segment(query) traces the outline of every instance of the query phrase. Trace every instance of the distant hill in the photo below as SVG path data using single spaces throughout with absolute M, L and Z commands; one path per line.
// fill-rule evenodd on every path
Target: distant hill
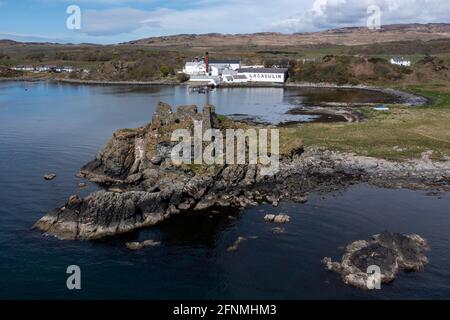
M 287 34 L 271 32 L 248 34 L 235 34 L 237 35 L 212 33 L 208 34 L 184 34 L 169 36 L 153 37 L 122 43 L 124 45 L 141 45 L 159 47 L 212 47 L 235 46 L 295 46 L 327 44 L 342 45 L 362 45 L 376 43 L 403 41 L 417 41 L 415 40 L 427 41 L 437 39 L 450 38 L 450 24 L 440 23 L 436 24 L 417 24 L 389 25 L 383 26 L 381 30 L 372 31 L 365 27 L 351 27 L 312 33 L 303 33 Z
M 11 40 L 5 39 L 4 40 L 0 39 L 0 46 L 8 46 L 21 44 L 19 42 Z
M 0 39 L 0 47 L 13 46 L 57 46 L 61 45 L 57 43 L 45 42 L 35 42 L 37 41 L 30 42 L 26 42 L 16 41 L 8 39 Z
M 242 47 L 261 46 L 269 47 L 327 45 L 364 45 L 378 43 L 414 41 L 427 41 L 441 39 L 450 39 L 450 24 L 444 23 L 435 23 L 433 24 L 399 24 L 383 26 L 380 30 L 373 31 L 365 27 L 350 27 L 310 33 L 299 33 L 289 34 L 273 32 L 265 32 L 249 34 L 222 34 L 218 33 L 198 34 L 183 34 L 167 36 L 151 37 L 118 44 L 120 45 L 137 45 L 155 47 L 199 48 L 226 47 Z M 55 46 L 59 45 L 70 46 L 73 44 L 68 43 L 60 44 L 52 42 L 22 42 L 6 39 L 0 41 L 0 47 L 19 45 L 24 46 L 30 45 L 37 46 Z M 74 46 L 97 46 L 96 44 L 87 43 Z

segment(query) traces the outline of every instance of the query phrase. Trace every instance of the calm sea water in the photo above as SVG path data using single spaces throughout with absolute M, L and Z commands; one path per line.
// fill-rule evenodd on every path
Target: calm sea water
M 234 219 L 228 219 L 229 214 L 180 217 L 162 225 L 107 242 L 88 242 L 60 241 L 31 230 L 32 225 L 49 210 L 64 203 L 70 194 L 86 195 L 97 188 L 91 183 L 86 191 L 77 190 L 80 179 L 74 177 L 80 167 L 91 159 L 117 128 L 142 126 L 149 121 L 158 100 L 174 104 L 204 104 L 207 100 L 218 107 L 218 112 L 223 114 L 244 113 L 279 119 L 287 109 L 312 97 L 297 90 L 260 88 L 218 90 L 207 95 L 191 94 L 184 88 L 165 87 L 143 88 L 59 85 L 40 83 L 0 83 L 0 299 L 60 298 L 65 299 L 81 298 L 218 299 L 246 298 L 279 299 L 349 299 L 450 298 L 450 195 L 445 193 L 431 196 L 423 192 L 379 189 L 365 185 L 354 186 L 339 193 L 323 195 L 313 194 L 307 204 L 281 203 L 280 207 L 260 206 L 247 209 Z M 326 255 L 336 259 L 342 255 L 342 247 L 354 240 L 367 238 L 384 230 L 419 234 L 428 239 L 432 249 L 427 254 L 431 262 L 423 272 L 402 274 L 391 284 L 376 292 L 363 292 L 344 285 L 336 274 L 325 272 L 319 261 Z M 271 225 L 262 221 L 265 213 L 288 213 L 292 218 L 284 234 L 273 234 Z M 75 292 L 66 290 L 66 267 L 75 264 L 82 268 L 82 291 Z M 125 249 L 124 242 L 145 239 L 161 240 L 161 246 L 134 252 Z M 248 237 L 235 253 L 226 250 L 239 236 Z M 43 174 L 54 171 L 59 176 L 51 182 L 43 181 Z M 337 92 L 324 92 L 325 96 L 333 96 Z

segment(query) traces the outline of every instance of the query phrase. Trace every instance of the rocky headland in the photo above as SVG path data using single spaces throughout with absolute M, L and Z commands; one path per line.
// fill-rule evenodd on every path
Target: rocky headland
M 229 128 L 240 128 L 241 124 L 216 116 L 214 106 L 206 105 L 200 113 L 196 106 L 179 106 L 175 112 L 168 104 L 160 103 L 149 125 L 135 129 L 124 129 L 117 131 L 92 161 L 81 168 L 80 175 L 104 188 L 84 198 L 72 195 L 67 203 L 49 212 L 34 225 L 37 229 L 61 239 L 93 240 L 112 236 L 155 225 L 177 214 L 199 212 L 216 208 L 242 208 L 264 202 L 276 205 L 281 199 L 301 202 L 305 202 L 305 194 L 312 191 L 332 191 L 360 182 L 395 188 L 450 189 L 450 162 L 434 162 L 427 158 L 402 162 L 396 162 L 313 148 L 304 147 L 300 137 L 280 154 L 280 167 L 277 174 L 271 176 L 261 175 L 261 165 L 175 165 L 171 159 L 171 153 L 176 143 L 171 141 L 171 134 L 176 129 L 187 129 L 193 131 L 194 121 L 202 121 L 204 129 L 213 128 L 223 131 Z

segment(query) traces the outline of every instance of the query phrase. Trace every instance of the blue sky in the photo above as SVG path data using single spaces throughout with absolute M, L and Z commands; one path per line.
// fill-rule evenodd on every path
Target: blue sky
M 0 39 L 5 38 L 26 41 L 37 41 L 115 43 L 153 36 L 187 33 L 247 33 L 273 31 L 289 33 L 316 31 L 339 27 L 365 25 L 368 16 L 367 11 L 368 6 L 375 4 L 382 10 L 382 24 L 407 23 L 450 22 L 450 0 L 444 0 L 164 0 L 0 0 Z M 80 30 L 68 30 L 65 23 L 69 16 L 66 12 L 68 5 L 78 5 L 81 10 L 81 21 L 82 26 Z

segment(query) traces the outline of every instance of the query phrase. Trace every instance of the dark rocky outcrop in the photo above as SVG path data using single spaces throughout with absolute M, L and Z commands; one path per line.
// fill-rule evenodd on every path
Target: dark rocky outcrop
M 278 205 L 280 200 L 307 201 L 304 195 L 311 191 L 333 191 L 357 182 L 367 182 L 383 186 L 419 188 L 448 188 L 450 179 L 450 162 L 437 163 L 421 160 L 400 163 L 312 148 L 301 149 L 300 143 L 288 153 L 280 156 L 280 171 L 274 176 L 261 175 L 261 165 L 173 165 L 170 155 L 175 143 L 171 141 L 171 133 L 176 129 L 193 129 L 193 120 L 202 121 L 203 129 L 216 128 L 223 131 L 228 128 L 239 128 L 239 124 L 229 121 L 221 121 L 216 117 L 214 107 L 207 105 L 199 113 L 196 106 L 180 106 L 175 113 L 169 105 L 160 102 L 151 122 L 147 126 L 136 129 L 125 129 L 117 131 L 93 160 L 82 168 L 79 175 L 102 186 L 105 191 L 98 191 L 84 198 L 73 197 L 64 205 L 50 212 L 37 222 L 35 228 L 62 239 L 98 239 L 154 225 L 176 214 L 208 210 L 218 207 L 225 208 L 241 208 L 263 202 Z
M 380 268 L 381 283 L 388 283 L 393 281 L 400 270 L 409 271 L 421 271 L 429 261 L 423 253 L 427 246 L 426 240 L 417 235 L 407 235 L 396 233 L 385 232 L 374 236 L 372 241 L 356 241 L 347 246 L 341 262 L 334 262 L 328 257 L 322 260 L 327 270 L 339 273 L 345 283 L 363 289 L 375 289 L 370 285 L 370 279 L 371 275 L 367 271 L 370 266 L 376 266 Z

